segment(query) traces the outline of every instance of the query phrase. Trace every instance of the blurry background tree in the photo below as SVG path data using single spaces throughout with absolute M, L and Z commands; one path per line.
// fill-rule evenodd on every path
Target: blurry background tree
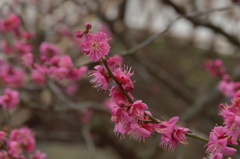
M 82 55 L 79 45 L 82 42 L 74 37 L 74 32 L 84 27 L 85 23 L 89 21 L 93 24 L 93 32 L 101 30 L 107 33 L 111 47 L 110 55 L 119 54 L 124 56 L 125 64 L 130 65 L 135 71 L 135 89 L 132 93 L 136 99 L 141 99 L 148 104 L 154 116 L 167 118 L 178 115 L 181 121 L 181 125 L 189 128 L 200 135 L 208 138 L 209 133 L 216 123 L 222 125 L 222 120 L 218 113 L 218 107 L 220 103 L 230 102 L 229 98 L 225 97 L 218 90 L 219 79 L 211 77 L 204 68 L 202 64 L 207 59 L 214 59 L 219 58 L 223 60 L 228 72 L 233 76 L 235 80 L 239 80 L 240 14 L 240 6 L 228 0 L 99 0 L 0 0 L 0 19 L 5 19 L 10 13 L 14 13 L 21 18 L 21 30 L 33 32 L 34 36 L 29 42 L 32 46 L 32 52 L 35 57 L 39 57 L 39 48 L 43 41 L 55 44 L 60 48 L 61 55 L 69 55 L 73 62 L 74 67 L 79 68 L 84 65 L 93 70 L 94 64 L 88 57 Z M 81 79 L 73 83 L 66 81 L 57 81 L 48 77 L 46 83 L 40 84 L 31 80 L 31 71 L 15 58 L 20 56 L 16 37 L 1 30 L 0 36 L 1 44 L 1 58 L 24 70 L 24 84 L 18 88 L 20 95 L 20 104 L 10 111 L 11 118 L 10 123 L 11 127 L 27 126 L 35 131 L 39 149 L 47 153 L 48 157 L 61 159 L 70 158 L 114 158 L 136 159 L 175 158 L 180 159 L 197 158 L 201 159 L 205 154 L 205 143 L 189 138 L 187 148 L 180 144 L 172 154 L 159 148 L 160 135 L 156 134 L 147 139 L 145 143 L 138 143 L 129 139 L 121 140 L 113 133 L 114 124 L 110 120 L 110 111 L 107 105 L 108 92 L 98 91 L 92 88 L 87 75 L 82 75 Z M 6 42 L 14 50 L 10 53 L 6 51 Z M 3 126 L 4 119 L 1 114 L 0 121 Z M 232 158 L 239 158 L 238 153 Z

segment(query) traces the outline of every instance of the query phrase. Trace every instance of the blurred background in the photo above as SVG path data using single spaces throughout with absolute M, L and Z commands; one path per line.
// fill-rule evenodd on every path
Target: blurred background
M 135 73 L 132 79 L 135 83 L 135 89 L 131 92 L 136 100 L 141 100 L 148 105 L 150 110 L 155 117 L 168 119 L 174 116 L 180 116 L 179 125 L 190 128 L 193 132 L 207 138 L 209 134 L 215 125 L 222 125 L 223 120 L 218 114 L 218 104 L 223 103 L 229 103 L 230 99 L 224 96 L 218 89 L 219 78 L 214 78 L 203 68 L 203 62 L 208 59 L 215 59 L 219 58 L 223 60 L 228 73 L 237 81 L 240 76 L 239 64 L 240 28 L 240 6 L 233 6 L 236 1 L 226 0 L 50 0 L 0 0 L 0 19 L 7 17 L 11 11 L 21 17 L 22 28 L 35 33 L 35 37 L 31 41 L 33 48 L 32 53 L 37 56 L 39 52 L 39 46 L 44 41 L 56 44 L 61 50 L 61 54 L 71 56 L 75 66 L 87 66 L 90 71 L 97 64 L 92 62 L 88 56 L 84 56 L 79 45 L 81 42 L 74 37 L 74 33 L 78 30 L 83 30 L 86 22 L 92 22 L 92 32 L 96 33 L 100 30 L 107 33 L 111 48 L 109 56 L 117 54 L 124 54 L 124 64 L 132 67 Z M 206 148 L 205 143 L 188 137 L 186 146 L 179 144 L 173 153 L 167 152 L 159 148 L 160 134 L 154 134 L 143 143 L 139 143 L 126 137 L 123 141 L 113 133 L 114 123 L 110 121 L 111 111 L 108 106 L 109 92 L 92 88 L 92 84 L 89 82 L 91 78 L 86 75 L 79 80 L 70 91 L 66 91 L 64 83 L 51 80 L 45 85 L 38 85 L 31 81 L 29 70 L 15 62 L 16 67 L 22 67 L 25 71 L 25 77 L 24 84 L 20 89 L 21 102 L 16 109 L 11 110 L 11 126 L 16 127 L 24 125 L 34 130 L 37 138 L 38 148 L 47 154 L 49 159 L 77 159 L 81 158 L 90 159 L 153 159 L 157 158 L 178 159 L 202 159 L 205 155 Z M 185 17 L 175 20 L 178 17 L 195 12 L 208 10 L 212 8 L 222 8 L 227 7 L 223 10 L 191 18 Z M 127 50 L 135 47 L 155 35 L 155 40 L 143 47 L 132 52 Z M 14 36 L 1 32 L 0 40 L 14 41 Z M 5 54 L 2 48 L 0 53 L 1 57 L 10 61 L 15 54 Z M 240 158 L 239 153 L 232 158 Z M 2 123 L 4 119 L 1 114 L 0 120 Z

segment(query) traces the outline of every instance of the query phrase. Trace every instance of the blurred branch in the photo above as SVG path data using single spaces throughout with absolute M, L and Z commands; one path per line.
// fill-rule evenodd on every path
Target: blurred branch
M 213 105 L 211 104 L 217 100 L 222 98 L 222 94 L 215 88 L 214 89 L 210 91 L 206 94 L 199 98 L 193 105 L 193 106 L 188 109 L 180 115 L 180 117 L 179 121 L 187 121 L 185 122 L 192 120 L 192 119 L 197 117 L 202 111 L 203 113 L 204 108 L 206 108 L 208 106 Z
M 82 130 L 82 134 L 83 136 L 87 146 L 92 159 L 95 158 L 96 150 L 96 148 L 94 143 L 90 134 L 89 129 L 87 125 L 84 125 Z
M 82 112 L 83 114 L 84 109 L 83 107 L 79 107 L 76 105 L 78 104 L 74 102 L 63 93 L 54 82 L 49 80 L 49 82 L 47 83 L 49 87 L 55 94 L 58 98 L 58 99 L 68 105 L 70 108 L 79 108 L 80 112 Z M 90 153 L 93 159 L 94 157 L 94 156 L 96 152 L 96 148 L 94 144 L 93 139 L 91 137 L 89 129 L 85 124 L 82 131 L 82 134 L 83 136 Z
M 240 47 L 240 43 L 237 37 L 231 35 L 226 32 L 221 28 L 209 22 L 206 22 L 199 19 L 193 18 L 196 17 L 201 16 L 214 12 L 218 11 L 222 11 L 233 8 L 233 7 L 238 6 L 240 5 L 240 3 L 239 2 L 229 6 L 221 8 L 215 9 L 211 9 L 204 11 L 197 12 L 189 14 L 186 14 L 186 11 L 182 8 L 173 3 L 171 0 L 159 0 L 166 4 L 170 5 L 174 10 L 185 18 L 192 22 L 194 25 L 203 26 L 211 29 L 217 33 L 218 33 L 226 37 L 229 41 L 230 42 L 235 45 L 239 47 Z
M 140 55 L 136 55 L 138 56 L 133 56 L 135 60 L 145 67 L 150 74 L 154 77 L 158 79 L 171 88 L 174 93 L 179 96 L 186 101 L 186 102 L 191 104 L 194 100 L 193 97 L 193 93 L 185 86 L 175 78 L 171 75 L 165 71 L 165 70 L 154 64 L 150 61 Z
M 199 11 L 187 14 L 185 14 L 185 11 L 181 8 L 178 7 L 172 3 L 169 2 L 169 4 L 173 5 L 174 9 L 179 13 L 182 15 L 177 18 L 169 23 L 166 27 L 165 29 L 158 33 L 151 36 L 151 37 L 139 44 L 135 47 L 125 51 L 118 53 L 123 56 L 130 54 L 132 54 L 136 52 L 144 47 L 148 45 L 159 37 L 166 33 L 176 21 L 180 20 L 178 19 L 186 18 L 192 21 L 193 22 L 198 22 L 199 25 L 206 25 L 206 27 L 210 27 L 211 28 L 215 31 L 222 34 L 233 41 L 234 44 L 240 46 L 240 42 L 237 39 L 237 38 L 228 34 L 219 28 L 209 23 L 209 24 L 197 21 L 194 19 L 191 18 L 193 18 L 209 14 L 214 12 L 223 11 L 230 9 L 236 6 L 236 5 L 240 5 L 240 3 L 236 3 L 233 5 L 228 6 L 226 7 L 218 8 L 214 8 L 203 11 Z M 169 1 L 167 0 L 162 0 L 166 3 L 165 1 Z

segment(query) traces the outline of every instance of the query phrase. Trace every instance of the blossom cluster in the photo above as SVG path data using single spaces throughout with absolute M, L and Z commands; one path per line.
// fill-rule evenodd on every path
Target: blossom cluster
M 19 159 L 44 159 L 46 158 L 46 154 L 45 153 L 41 153 L 39 150 L 35 150 L 36 144 L 36 140 L 35 139 L 34 134 L 29 128 L 23 127 L 22 128 L 14 129 L 9 132 L 7 129 L 3 131 L 0 131 L 0 158 L 3 159 L 8 159 L 12 158 Z
M 67 93 L 74 94 L 77 90 L 76 82 L 84 75 L 85 75 L 88 70 L 86 66 L 79 67 L 75 67 L 70 56 L 68 55 L 61 55 L 61 51 L 59 47 L 52 43 L 46 42 L 42 42 L 39 47 L 39 53 L 33 53 L 33 46 L 31 42 L 35 35 L 31 32 L 22 29 L 21 24 L 21 20 L 19 16 L 13 13 L 4 19 L 0 19 L 0 30 L 5 34 L 13 34 L 14 39 L 12 41 L 8 40 L 0 40 L 0 49 L 12 63 L 4 61 L 3 59 L 0 59 L 0 73 L 1 81 L 5 84 L 10 87 L 22 87 L 26 81 L 25 81 L 28 71 L 21 68 L 17 65 L 18 66 L 13 66 L 13 62 L 17 64 L 21 63 L 29 69 L 31 74 L 30 76 L 33 82 L 37 84 L 45 84 L 48 77 L 52 79 L 61 83 Z M 67 34 L 63 29 L 60 29 L 65 36 L 71 37 L 70 33 Z
M 224 66 L 223 65 L 223 61 L 221 59 L 217 59 L 212 61 L 210 60 L 208 60 L 203 63 L 204 66 L 209 72 L 213 77 L 221 77 L 222 79 L 219 83 L 218 89 L 226 96 L 231 99 L 234 98 L 235 95 L 238 90 L 240 90 L 240 82 L 231 80 L 230 76 L 226 73 L 226 70 Z
M 83 43 L 80 45 L 82 49 L 82 53 L 88 54 L 93 61 L 96 61 L 102 58 L 103 63 L 94 67 L 95 70 L 90 70 L 90 75 L 92 78 L 91 82 L 95 85 L 92 85 L 99 90 L 100 89 L 108 90 L 111 77 L 116 86 L 111 86 L 110 92 L 111 98 L 111 102 L 106 102 L 108 109 L 112 109 L 112 117 L 111 119 L 115 124 L 114 132 L 122 138 L 125 138 L 126 135 L 140 142 L 141 141 L 150 136 L 153 132 L 157 132 L 162 134 L 161 141 L 159 145 L 163 148 L 167 150 L 172 151 L 177 146 L 178 142 L 185 144 L 187 143 L 185 135 L 189 129 L 176 126 L 176 122 L 178 121 L 178 117 L 174 117 L 167 121 L 166 120 L 162 121 L 156 119 L 153 121 L 151 117 L 152 116 L 151 112 L 147 110 L 148 106 L 140 100 L 134 102 L 134 99 L 130 92 L 134 89 L 134 86 L 131 77 L 133 73 L 130 68 L 126 66 L 122 66 L 122 58 L 118 55 L 108 58 L 104 57 L 109 53 L 109 46 L 107 43 L 107 37 L 105 33 L 99 32 L 95 35 L 89 31 L 86 26 L 86 31 L 76 31 L 76 38 L 83 38 Z
M 229 147 L 228 148 L 228 144 L 238 145 L 238 140 L 240 136 L 240 108 L 240 91 L 238 91 L 232 101 L 232 105 L 224 104 L 219 104 L 220 114 L 224 120 L 224 125 L 226 126 L 216 126 L 213 131 L 213 132 L 210 133 L 210 140 L 208 144 L 207 152 L 208 152 L 213 159 L 215 155 L 217 159 L 217 157 L 221 159 L 223 155 L 231 155 L 235 153 L 236 149 Z

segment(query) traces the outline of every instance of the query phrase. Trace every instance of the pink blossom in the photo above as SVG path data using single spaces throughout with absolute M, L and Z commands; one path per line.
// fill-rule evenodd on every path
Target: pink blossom
M 46 65 L 42 65 L 38 63 L 34 63 L 33 68 L 41 73 L 46 74 L 44 73 L 49 73 L 49 70 Z
M 111 98 L 113 102 L 118 103 L 120 101 L 128 101 L 128 99 L 121 90 L 119 86 L 115 86 L 113 87 L 112 87 L 110 91 L 110 95 L 113 96 Z M 133 101 L 133 96 L 128 92 L 128 94 Z
M 177 140 L 174 139 L 174 138 L 167 136 L 163 134 L 161 138 L 161 143 L 160 141 L 159 146 L 163 148 L 165 150 L 167 150 L 171 152 L 174 151 L 174 150 L 177 145 Z
M 59 67 L 64 67 L 69 68 L 73 66 L 72 60 L 71 60 L 70 56 L 66 55 L 64 56 L 62 56 L 59 60 Z
M 207 145 L 208 145 L 208 147 L 206 151 L 206 152 L 214 155 L 218 153 L 223 153 L 225 155 L 231 155 L 235 153 L 236 151 L 236 149 L 229 147 L 227 147 L 227 143 L 228 139 L 226 138 L 222 139 L 218 139 L 215 133 L 213 132 L 211 132 L 209 138 L 210 140 Z
M 24 128 L 26 127 L 23 128 L 15 129 L 11 131 L 9 139 L 10 142 L 15 141 L 21 144 L 27 153 L 28 152 L 32 152 L 35 148 L 35 141 L 36 143 L 33 132 L 28 128 Z
M 110 50 L 109 44 L 107 42 L 108 40 L 106 34 L 102 32 L 98 32 L 95 36 L 93 33 L 87 33 L 83 38 L 83 43 L 80 44 L 80 45 L 82 49 L 82 53 L 87 54 L 89 54 L 90 58 L 94 61 L 98 61 L 101 57 L 108 54 Z
M 112 121 L 116 123 L 118 122 L 122 122 L 123 120 L 128 121 L 129 119 L 129 115 L 125 110 L 126 108 L 118 106 L 115 105 L 113 109 L 112 110 Z
M 156 125 L 156 128 L 155 128 L 157 132 L 162 134 L 161 141 L 159 145 L 164 149 L 168 150 L 169 151 L 173 151 L 177 145 L 179 140 L 180 143 L 187 144 L 185 135 L 188 131 L 190 129 L 184 128 L 179 128 L 181 127 L 176 128 L 176 122 L 178 121 L 179 117 L 172 117 L 168 122 L 166 121 L 161 122 L 160 125 Z
M 18 158 L 22 152 L 21 146 L 20 143 L 19 143 L 15 141 L 11 141 L 10 143 L 9 141 L 9 150 L 8 151 L 10 155 L 16 158 Z
M 33 48 L 31 44 L 29 43 L 25 43 L 18 40 L 18 41 L 15 42 L 14 46 L 16 50 L 17 51 L 21 54 L 25 54 L 31 52 Z
M 203 63 L 204 67 L 208 70 L 213 77 L 222 76 L 225 74 L 225 69 L 223 65 L 223 61 L 220 59 L 216 59 L 215 61 L 211 61 L 211 60 L 206 61 Z
M 104 100 L 103 103 L 103 107 L 111 111 L 112 111 L 112 110 L 114 107 L 115 103 L 108 98 Z
M 121 66 L 123 62 L 123 58 L 122 57 L 118 55 L 114 55 L 114 56 L 109 58 L 106 60 L 109 67 L 112 71 L 116 71 L 114 70 Z
M 93 77 L 91 81 L 89 81 L 95 85 L 93 86 L 99 90 L 101 88 L 105 90 L 107 90 L 108 89 L 110 76 L 108 73 L 109 72 L 105 69 L 106 68 L 100 65 L 98 65 L 93 68 L 97 70 L 91 70 L 90 72 L 90 76 L 92 76 Z
M 22 69 L 18 68 L 13 68 L 9 63 L 5 63 L 5 64 L 0 65 L 0 76 L 2 81 L 12 87 L 21 87 L 23 85 L 24 81 L 24 73 Z
M 133 139 L 138 141 L 140 142 L 141 140 L 145 141 L 145 138 L 149 137 L 151 135 L 151 131 L 150 133 L 147 129 L 140 127 L 140 125 L 136 123 L 131 123 L 131 125 L 130 129 L 128 133 L 130 136 L 130 138 L 134 138 Z
M 177 128 L 174 132 L 173 137 L 178 141 L 181 143 L 186 145 L 187 144 L 185 134 L 190 130 L 187 128 Z
M 235 95 L 238 89 L 239 91 L 240 87 L 240 82 L 236 82 L 223 80 L 219 83 L 219 90 L 226 96 L 230 98 L 233 98 Z
M 69 73 L 69 69 L 68 69 L 64 67 L 57 67 L 53 66 L 49 68 L 49 73 L 51 76 L 53 78 L 57 80 L 63 80 L 67 78 Z
M 106 33 L 107 37 L 110 38 L 108 42 L 111 43 L 113 42 L 113 38 L 112 40 L 113 35 L 111 31 L 105 23 L 101 23 L 99 27 L 102 32 Z
M 13 47 L 9 45 L 9 43 L 5 40 L 1 40 L 0 43 L 0 47 L 1 49 L 4 53 L 9 54 L 13 52 Z
M 203 158 L 206 159 L 222 159 L 223 158 L 223 154 L 221 153 L 217 153 L 215 154 L 209 154 L 208 158 Z
M 21 23 L 20 19 L 17 15 L 12 13 L 13 14 L 11 14 L 5 19 L 0 20 L 0 29 L 3 31 L 18 30 L 19 27 Z
M 6 138 L 6 133 L 4 131 L 0 131 L 0 142 L 4 141 Z
M 43 61 L 50 60 L 53 56 L 58 55 L 60 54 L 60 50 L 59 47 L 54 44 L 46 42 L 42 42 L 39 49 L 40 49 L 41 57 L 41 58 Z
M 41 151 L 37 150 L 35 153 L 35 154 L 30 155 L 29 159 L 45 159 L 46 158 L 46 154 L 45 153 L 41 153 Z
M 117 80 L 121 85 L 124 89 L 124 90 L 128 92 L 133 90 L 134 88 L 133 82 L 132 82 L 130 78 L 133 74 L 134 73 L 130 73 L 131 69 L 128 69 L 126 66 L 124 69 L 120 68 L 116 69 L 115 72 L 113 72 L 114 75 Z
M 167 123 L 167 121 L 163 121 L 158 127 L 156 130 L 158 133 L 164 134 L 168 136 L 169 137 L 171 137 L 171 134 L 173 134 L 176 124 L 177 120 L 178 122 L 179 117 L 175 117 L 171 118 Z
M 29 40 L 35 36 L 34 33 L 25 31 L 22 31 L 21 34 L 21 36 L 28 40 Z
M 53 56 L 50 60 L 49 62 L 54 66 L 58 66 L 59 64 L 60 59 L 59 56 Z
M 34 69 L 32 72 L 31 77 L 34 82 L 38 84 L 42 84 L 46 83 L 46 78 L 45 74 L 41 72 L 38 70 Z
M 34 61 L 33 57 L 34 58 L 32 54 L 30 53 L 26 53 L 26 54 L 22 56 L 22 59 L 25 66 L 31 66 L 33 63 L 33 59 Z
M 74 68 L 69 71 L 69 73 L 68 78 L 69 78 L 73 81 L 79 80 L 83 75 L 87 73 L 88 69 L 86 66 L 82 66 L 79 68 Z
M 134 102 L 129 110 L 129 114 L 133 116 L 138 119 L 143 119 L 144 113 L 144 111 L 148 109 L 148 106 L 144 103 L 142 103 L 142 100 L 139 100 Z
M 19 103 L 19 93 L 16 91 L 12 90 L 8 88 L 7 87 L 4 91 L 4 95 L 0 97 L 0 103 L 4 109 L 11 109 L 16 105 Z

